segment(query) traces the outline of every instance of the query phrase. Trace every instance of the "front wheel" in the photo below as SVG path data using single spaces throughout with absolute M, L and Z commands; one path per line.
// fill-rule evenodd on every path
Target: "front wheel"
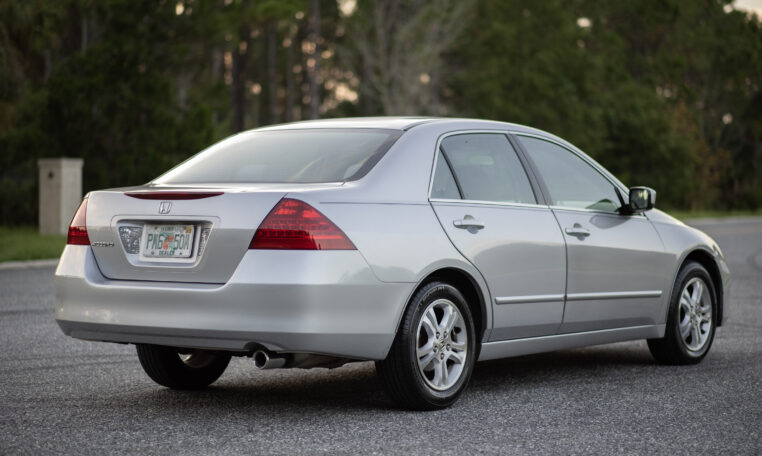
M 157 383 L 163 386 L 174 389 L 200 389 L 209 385 L 218 379 L 226 369 L 231 358 L 229 353 L 201 350 L 195 350 L 181 351 L 175 348 L 155 345 L 137 344 L 136 348 L 141 365 L 148 376 Z
M 681 269 L 673 289 L 664 337 L 659 339 L 648 339 L 648 346 L 654 358 L 663 363 L 670 364 L 695 364 L 699 362 L 706 356 L 713 341 L 715 332 L 717 299 L 712 280 L 705 268 L 698 263 L 689 262 Z
M 402 407 L 420 410 L 430 410 L 446 408 L 455 402 L 467 385 L 474 366 L 477 341 L 471 312 L 463 296 L 455 287 L 443 282 L 431 282 L 416 293 L 407 309 L 387 359 L 376 363 L 378 374 L 389 395 Z

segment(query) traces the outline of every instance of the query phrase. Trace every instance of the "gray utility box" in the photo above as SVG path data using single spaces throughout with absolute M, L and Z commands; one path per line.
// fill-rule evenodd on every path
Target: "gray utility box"
M 39 178 L 39 233 L 44 234 L 66 234 L 73 215 L 81 201 L 82 195 L 82 175 L 83 159 L 77 158 L 51 158 L 38 160 Z

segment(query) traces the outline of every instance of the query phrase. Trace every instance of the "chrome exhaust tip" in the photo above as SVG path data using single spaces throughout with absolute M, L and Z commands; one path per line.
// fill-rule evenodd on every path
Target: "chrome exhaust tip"
M 280 368 L 284 367 L 286 363 L 286 359 L 273 353 L 269 353 L 263 350 L 257 350 L 253 355 L 253 359 L 255 367 L 259 369 L 273 369 Z

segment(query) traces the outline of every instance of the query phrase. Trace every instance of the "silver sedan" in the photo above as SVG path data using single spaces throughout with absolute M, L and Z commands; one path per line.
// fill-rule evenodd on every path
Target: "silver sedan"
M 373 360 L 389 395 L 405 408 L 432 409 L 450 406 L 465 389 L 476 361 L 636 339 L 647 339 L 650 351 L 659 362 L 693 365 L 706 355 L 727 313 L 728 267 L 714 240 L 653 207 L 656 193 L 648 187 L 627 187 L 575 146 L 549 133 L 520 125 L 480 120 L 423 118 L 365 118 L 303 122 L 251 130 L 220 141 L 143 186 L 89 192 L 73 218 L 66 246 L 55 274 L 58 323 L 66 335 L 87 340 L 135 344 L 143 370 L 158 384 L 175 389 L 204 388 L 221 376 L 232 356 L 248 356 L 258 368 L 333 367 L 355 360 Z

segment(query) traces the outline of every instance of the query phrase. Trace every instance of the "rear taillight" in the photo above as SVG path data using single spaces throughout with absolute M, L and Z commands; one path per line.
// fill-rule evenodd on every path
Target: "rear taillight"
M 355 246 L 337 226 L 321 213 L 305 202 L 293 199 L 284 198 L 271 211 L 258 228 L 250 244 L 250 249 L 322 250 L 356 250 Z
M 90 245 L 90 243 L 86 225 L 86 220 L 87 198 L 84 199 L 75 213 L 68 230 L 67 244 L 74 245 Z

